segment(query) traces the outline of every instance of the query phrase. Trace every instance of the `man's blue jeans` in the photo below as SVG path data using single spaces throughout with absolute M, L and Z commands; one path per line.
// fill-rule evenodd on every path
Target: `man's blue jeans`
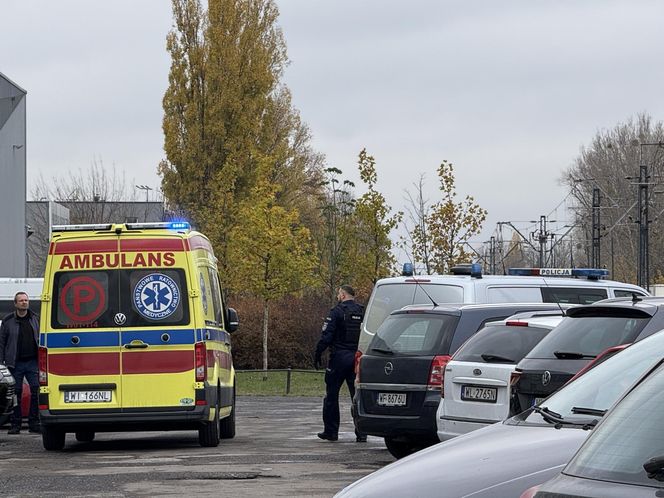
M 22 361 L 17 359 L 15 367 L 9 369 L 16 382 L 15 390 L 17 398 L 17 405 L 14 409 L 11 419 L 11 427 L 20 428 L 22 423 L 22 415 L 21 406 L 24 377 L 30 386 L 30 405 L 28 417 L 29 427 L 39 427 L 38 398 L 39 387 L 38 376 L 38 365 L 36 357 L 35 359 Z

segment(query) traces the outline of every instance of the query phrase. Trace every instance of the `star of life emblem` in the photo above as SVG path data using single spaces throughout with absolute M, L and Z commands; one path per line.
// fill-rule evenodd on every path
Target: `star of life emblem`
M 166 275 L 159 273 L 152 273 L 144 277 L 138 282 L 134 288 L 133 295 L 134 304 L 138 312 L 143 316 L 151 320 L 161 320 L 166 318 L 172 314 L 177 310 L 181 296 L 180 290 L 176 282 L 171 278 Z

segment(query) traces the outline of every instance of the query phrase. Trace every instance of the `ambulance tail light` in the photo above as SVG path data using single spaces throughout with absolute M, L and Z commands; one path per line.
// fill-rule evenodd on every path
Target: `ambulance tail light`
M 355 382 L 357 385 L 360 381 L 360 364 L 361 362 L 362 352 L 358 350 L 355 354 L 354 360 L 354 364 Z
M 207 355 L 206 346 L 204 342 L 199 342 L 195 344 L 195 377 L 197 382 L 202 382 L 206 380 L 207 376 Z
M 39 347 L 38 352 L 38 359 L 39 381 L 39 386 L 48 386 L 48 369 L 47 348 L 43 347 Z
M 442 394 L 443 387 L 445 365 L 451 360 L 451 355 L 438 355 L 433 358 L 430 369 L 427 390 L 440 390 Z

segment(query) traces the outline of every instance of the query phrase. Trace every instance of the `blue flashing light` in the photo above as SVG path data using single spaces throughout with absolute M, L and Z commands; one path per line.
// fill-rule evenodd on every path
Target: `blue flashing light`
M 587 268 L 578 268 L 572 270 L 572 276 L 581 277 L 585 277 L 591 279 L 596 279 L 607 278 L 609 275 L 609 270 L 605 269 Z
M 482 277 L 482 268 L 481 264 L 477 263 L 472 263 L 471 266 L 471 277 L 475 277 L 480 278 Z
M 176 222 L 172 222 L 168 225 L 170 229 L 179 230 L 186 230 L 190 229 L 190 224 L 187 222 L 180 221 Z
M 405 263 L 403 264 L 402 275 L 405 276 L 413 276 L 414 272 L 413 264 L 411 263 Z

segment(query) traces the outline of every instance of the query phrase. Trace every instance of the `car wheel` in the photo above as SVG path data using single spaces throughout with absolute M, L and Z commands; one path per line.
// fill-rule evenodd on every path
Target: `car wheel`
M 59 451 L 63 449 L 65 444 L 65 439 L 66 433 L 61 430 L 42 425 L 41 429 L 42 435 L 42 440 L 44 449 L 48 451 Z
M 219 443 L 219 403 L 218 400 L 215 409 L 215 415 L 213 421 L 205 421 L 199 429 L 199 444 L 203 447 L 216 447 Z
M 95 436 L 95 432 L 93 431 L 79 431 L 75 433 L 76 440 L 80 442 L 91 442 L 94 440 Z
M 220 439 L 231 439 L 235 437 L 236 430 L 235 417 L 235 409 L 236 405 L 235 400 L 235 386 L 233 389 L 233 395 L 231 409 L 231 414 L 220 421 Z
M 388 451 L 397 459 L 403 458 L 424 448 L 428 445 L 418 441 L 408 441 L 396 440 L 392 438 L 386 437 L 384 439 Z

